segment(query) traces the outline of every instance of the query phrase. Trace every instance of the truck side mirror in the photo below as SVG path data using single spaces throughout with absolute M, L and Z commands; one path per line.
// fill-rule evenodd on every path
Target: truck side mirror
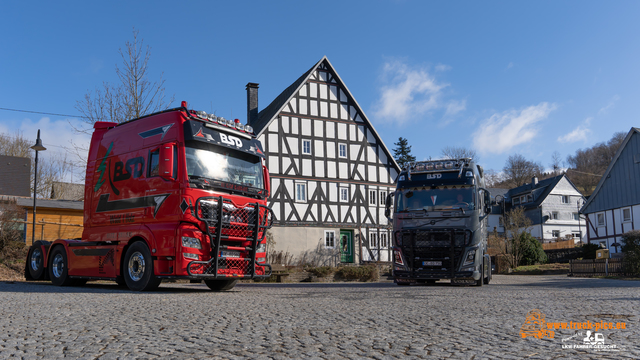
M 391 216 L 391 212 L 390 209 L 392 205 L 393 201 L 393 196 L 394 198 L 395 193 L 388 193 L 385 202 L 385 217 L 390 221 L 392 220 Z
M 159 175 L 164 179 L 170 179 L 174 178 L 173 170 L 174 166 L 174 144 L 164 144 L 160 146 L 159 163 Z
M 266 197 L 270 197 L 270 179 L 268 169 L 263 164 L 263 169 L 264 185 L 265 183 L 264 187 L 266 191 L 267 192 Z

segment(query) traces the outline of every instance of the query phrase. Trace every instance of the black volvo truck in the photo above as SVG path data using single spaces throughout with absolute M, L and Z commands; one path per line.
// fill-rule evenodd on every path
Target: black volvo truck
M 450 279 L 453 284 L 466 284 L 480 286 L 491 281 L 491 260 L 487 252 L 487 218 L 491 208 L 491 197 L 484 184 L 483 169 L 468 158 L 433 160 L 409 163 L 398 176 L 396 191 L 387 198 L 386 215 L 393 224 L 393 278 L 398 285 L 408 285 L 412 283 L 434 283 L 441 279 Z

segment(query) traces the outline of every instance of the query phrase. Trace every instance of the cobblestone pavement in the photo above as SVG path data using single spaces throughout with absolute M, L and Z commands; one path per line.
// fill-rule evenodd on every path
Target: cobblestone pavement
M 385 359 L 402 358 L 529 359 L 558 358 L 640 358 L 639 281 L 570 278 L 563 276 L 495 276 L 492 284 L 481 288 L 453 286 L 439 283 L 434 286 L 398 286 L 390 283 L 240 284 L 230 292 L 212 293 L 202 284 L 163 284 L 158 292 L 136 293 L 105 284 L 89 284 L 83 287 L 55 287 L 48 283 L 0 283 L 0 358 L 15 356 L 26 358 L 148 358 L 319 359 L 366 358 Z M 539 308 L 549 322 L 626 322 L 626 330 L 602 330 L 607 345 L 613 344 L 621 348 L 619 352 L 563 349 L 563 344 L 583 344 L 584 334 L 568 338 L 580 330 L 556 330 L 554 339 L 521 338 L 520 331 L 528 311 Z

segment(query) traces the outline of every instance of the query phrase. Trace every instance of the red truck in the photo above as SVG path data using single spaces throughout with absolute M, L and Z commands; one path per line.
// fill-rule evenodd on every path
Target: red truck
M 185 101 L 181 107 L 160 112 L 119 124 L 111 122 L 95 122 L 87 163 L 84 208 L 84 231 L 81 239 L 59 239 L 53 242 L 37 241 L 29 249 L 25 271 L 26 280 L 50 279 L 53 284 L 61 286 L 82 285 L 89 280 L 111 280 L 134 291 L 154 290 L 165 279 L 203 280 L 210 289 L 216 291 L 232 289 L 239 279 L 270 277 L 271 266 L 266 263 L 266 230 L 272 226 L 273 213 L 266 205 L 269 189 L 269 176 L 264 161 L 264 153 L 250 126 L 200 111 L 189 110 Z

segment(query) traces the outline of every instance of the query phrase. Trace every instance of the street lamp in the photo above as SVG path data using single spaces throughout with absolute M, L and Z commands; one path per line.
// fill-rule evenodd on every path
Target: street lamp
M 38 152 L 47 150 L 42 144 L 42 140 L 40 138 L 40 129 L 38 129 L 36 144 L 30 148 L 35 150 L 35 159 L 34 182 L 34 192 L 33 213 L 32 236 L 32 246 L 35 241 L 35 235 L 36 213 L 36 200 L 37 180 L 38 158 Z
M 580 213 L 581 199 L 578 199 L 577 202 L 578 219 L 579 231 L 579 235 L 580 239 L 579 240 L 581 245 L 583 244 L 582 239 L 583 235 L 581 229 L 581 218 Z

